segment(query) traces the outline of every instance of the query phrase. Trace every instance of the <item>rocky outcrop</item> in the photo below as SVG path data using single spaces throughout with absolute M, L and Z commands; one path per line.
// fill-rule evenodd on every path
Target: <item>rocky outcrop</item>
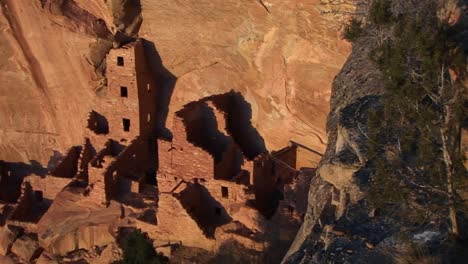
M 330 111 L 327 122 L 328 145 L 315 177 L 311 182 L 308 200 L 308 208 L 303 224 L 282 263 L 394 263 L 395 257 L 415 245 L 424 249 L 434 245 L 438 249 L 443 248 L 447 235 L 447 231 L 430 221 L 416 228 L 417 224 L 410 224 L 401 219 L 396 219 L 390 212 L 386 214 L 371 206 L 368 200 L 370 178 L 374 175 L 375 167 L 372 163 L 372 157 L 364 157 L 368 143 L 368 118 L 370 113 L 383 108 L 384 81 L 382 76 L 371 61 L 369 54 L 377 46 L 376 39 L 371 36 L 377 30 L 373 28 L 366 28 L 366 35 L 359 38 L 353 45 L 352 53 L 334 81 L 330 101 Z M 402 233 L 409 240 L 403 241 L 398 238 Z M 412 259 L 408 263 L 418 262 L 423 260 Z
M 18 232 L 16 230 L 12 230 L 6 226 L 2 227 L 0 227 L 0 255 L 6 256 L 10 249 L 13 244 L 13 243 L 18 236 Z
M 351 55 L 334 81 L 330 105 L 331 109 L 327 122 L 328 140 L 327 149 L 318 169 L 316 177 L 312 180 L 309 192 L 308 210 L 302 226 L 285 259 L 285 263 L 295 263 L 304 258 L 306 254 L 315 254 L 306 249 L 314 241 L 321 241 L 320 237 L 327 222 L 334 222 L 342 213 L 350 203 L 357 203 L 364 193 L 359 186 L 359 177 L 365 170 L 365 165 L 360 157 L 366 141 L 364 134 L 367 126 L 367 114 L 369 110 L 379 107 L 379 97 L 383 92 L 383 86 L 379 74 L 369 59 L 368 54 L 372 47 L 370 39 L 362 39 L 354 47 Z
M 26 262 L 28 262 L 39 255 L 41 250 L 36 239 L 34 239 L 26 235 L 22 236 L 16 240 L 11 249 L 11 252 L 17 256 L 22 260 Z
M 115 233 L 114 226 L 119 219 L 121 214 L 121 210 L 119 205 L 115 203 L 111 203 L 109 207 L 103 208 L 98 204 L 91 200 L 84 197 L 81 193 L 84 189 L 74 186 L 67 186 L 63 191 L 59 193 L 55 199 L 53 204 L 47 212 L 41 219 L 38 224 L 38 229 L 39 243 L 47 252 L 59 255 L 64 255 L 72 251 L 80 249 L 90 249 L 97 245 L 99 247 L 108 245 L 115 241 Z

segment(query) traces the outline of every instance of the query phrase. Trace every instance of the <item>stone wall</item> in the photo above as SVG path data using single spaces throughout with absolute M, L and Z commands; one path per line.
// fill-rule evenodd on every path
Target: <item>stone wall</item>
M 135 42 L 118 49 L 112 49 L 109 53 L 106 59 L 107 66 L 107 70 L 106 74 L 108 82 L 107 93 L 98 107 L 96 111 L 104 116 L 108 120 L 109 128 L 109 132 L 108 137 L 119 140 L 123 139 L 128 141 L 139 135 L 140 131 L 139 99 L 135 65 L 136 64 L 135 51 L 136 46 L 141 45 Z
M 274 173 L 279 177 L 282 184 L 290 183 L 297 174 L 296 169 L 297 171 L 297 146 L 293 145 L 272 153 L 272 155 L 275 159 L 275 166 Z
M 147 63 L 144 47 L 141 39 L 137 39 L 135 46 L 135 65 L 139 103 L 140 137 L 153 137 L 153 135 L 156 130 L 158 120 L 156 120 L 157 116 L 157 96 L 159 89 L 159 87 L 152 73 L 148 61 Z
M 37 191 L 41 192 L 43 199 L 47 199 L 51 201 L 55 199 L 55 197 L 65 186 L 71 182 L 71 179 L 66 178 L 54 177 L 49 175 L 45 177 L 38 176 L 33 174 L 25 178 L 24 182 L 29 182 L 33 190 L 33 191 Z
M 172 132 L 174 136 L 173 141 L 170 143 L 163 140 L 158 140 L 159 154 L 159 161 L 158 178 L 160 174 L 163 177 L 171 175 L 191 182 L 195 178 L 213 178 L 214 172 L 214 166 L 213 157 L 203 149 L 195 146 L 187 140 L 185 125 L 181 117 L 174 117 Z
M 168 244 L 181 244 L 185 246 L 201 248 L 211 251 L 214 251 L 215 247 L 215 240 L 207 238 L 204 234 L 202 230 L 184 208 L 178 199 L 171 194 L 160 194 L 159 197 L 157 219 L 158 226 L 150 226 L 147 224 L 139 224 L 147 233 L 161 245 Z
M 75 176 L 77 174 L 78 168 L 78 160 L 80 156 L 81 152 L 81 146 L 73 146 L 62 159 L 56 167 L 50 174 L 54 176 L 61 177 L 71 178 Z

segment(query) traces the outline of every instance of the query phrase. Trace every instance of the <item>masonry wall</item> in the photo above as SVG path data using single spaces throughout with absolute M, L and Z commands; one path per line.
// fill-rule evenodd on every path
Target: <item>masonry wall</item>
M 71 148 L 70 148 L 66 155 L 63 158 L 57 166 L 50 174 L 59 177 L 71 178 L 75 176 L 77 174 L 78 170 L 78 160 L 80 156 L 81 150 L 81 146 L 75 146 Z
M 88 173 L 88 169 L 89 163 L 94 156 L 96 155 L 96 151 L 91 142 L 89 138 L 86 138 L 84 143 L 82 147 L 82 152 L 81 150 L 80 156 L 78 160 L 78 173 L 77 178 L 81 180 L 88 181 L 89 181 Z
M 176 116 L 174 119 L 172 132 L 174 136 L 173 140 L 171 143 L 161 140 L 158 141 L 159 166 L 158 175 L 164 176 L 166 175 L 180 178 L 188 181 L 192 181 L 196 178 L 204 178 L 209 179 L 213 178 L 214 172 L 214 166 L 213 157 L 203 149 L 195 146 L 186 140 L 186 136 L 185 127 L 182 119 Z
M 0 201 L 3 201 L 7 203 L 15 203 L 21 194 L 21 188 L 22 176 L 18 175 L 18 172 L 12 168 L 10 168 L 6 162 L 0 161 L 0 190 L 2 190 L 0 193 Z
M 254 160 L 253 185 L 254 190 L 256 199 L 255 203 L 258 209 L 266 214 L 270 214 L 272 209 L 276 208 L 275 202 L 281 197 L 276 197 L 278 194 L 277 184 L 278 178 L 275 172 L 277 166 L 270 157 L 266 154 L 262 154 Z
M 139 104 L 140 136 L 145 137 L 152 137 L 154 132 L 156 131 L 157 121 L 156 119 L 157 115 L 157 97 L 156 99 L 159 87 L 156 82 L 155 77 L 151 72 L 149 64 L 147 63 L 143 45 L 141 39 L 137 39 L 135 46 L 135 63 L 137 82 Z
M 33 190 L 34 191 L 38 191 L 42 192 L 43 198 L 50 200 L 54 200 L 56 195 L 68 184 L 71 182 L 71 179 L 66 178 L 54 177 L 49 175 L 45 177 L 35 175 L 31 175 L 25 178 L 25 182 L 29 182 Z
M 109 129 L 108 138 L 125 141 L 129 141 L 139 135 L 140 129 L 139 99 L 136 68 L 135 69 L 136 62 L 135 51 L 136 47 L 142 45 L 138 41 L 117 49 L 112 49 L 109 53 L 106 59 L 106 73 L 108 84 L 108 88 L 107 93 L 97 112 L 103 115 L 108 121 Z M 124 118 L 130 120 L 129 131 L 124 131 Z M 123 87 L 126 88 L 126 97 L 121 95 Z
M 282 184 L 290 183 L 297 174 L 296 169 L 297 171 L 297 146 L 290 146 L 276 152 L 271 153 L 273 154 L 271 155 L 282 162 L 276 162 L 275 170 L 274 172 L 280 180 Z
M 187 184 L 186 188 L 180 192 L 177 196 L 183 207 L 195 221 L 199 227 L 203 230 L 205 237 L 214 238 L 214 233 L 216 228 L 225 224 L 231 221 L 231 218 L 224 207 L 220 204 L 204 186 L 197 183 L 193 184 Z
M 221 180 L 207 180 L 200 183 L 202 185 L 210 192 L 211 196 L 215 199 L 226 209 L 229 214 L 232 214 L 239 206 L 243 206 L 247 201 L 255 199 L 254 193 L 246 186 L 238 184 L 234 182 L 225 181 Z
M 18 201 L 17 205 L 14 210 L 10 218 L 10 220 L 15 221 L 19 221 L 30 222 L 34 220 L 33 210 L 35 205 L 35 200 L 33 192 L 31 185 L 27 182 L 25 182 L 22 189 L 22 194 Z
M 130 143 L 115 159 L 106 171 L 105 173 L 105 177 L 109 181 L 105 183 L 108 189 L 107 193 L 113 197 L 124 195 L 126 193 L 131 192 L 138 193 L 141 185 L 150 184 L 147 178 L 156 177 L 155 173 L 156 171 L 156 146 L 152 144 L 148 144 L 148 141 L 138 137 L 130 142 Z M 123 178 L 131 180 L 118 180 Z
M 214 165 L 214 178 L 219 179 L 230 180 L 236 176 L 241 172 L 241 167 L 244 161 L 244 158 L 240 149 L 236 143 L 231 139 L 229 144 L 225 152 L 223 153 L 221 161 L 220 161 Z
M 148 225 L 141 225 L 144 231 L 148 232 L 151 238 L 156 240 L 160 245 L 169 244 L 181 244 L 185 246 L 205 249 L 213 252 L 215 248 L 215 240 L 207 238 L 197 224 L 183 207 L 179 200 L 171 194 L 160 194 L 159 197 L 157 218 L 158 225 L 156 226 L 148 227 Z

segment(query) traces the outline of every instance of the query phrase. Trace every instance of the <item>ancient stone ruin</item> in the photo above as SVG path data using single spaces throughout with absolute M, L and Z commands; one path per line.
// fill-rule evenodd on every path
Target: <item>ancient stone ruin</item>
M 160 94 L 158 83 L 151 71 L 146 59 L 143 40 L 138 40 L 110 51 L 106 60 L 107 88 L 97 97 L 95 105 L 87 118 L 88 130 L 82 146 L 73 146 L 46 175 L 30 175 L 15 176 L 6 163 L 0 163 L 0 230 L 7 238 L 0 245 L 0 254 L 16 249 L 18 243 L 32 243 L 33 251 L 21 255 L 28 261 L 42 254 L 63 255 L 79 250 L 89 250 L 115 243 L 118 228 L 133 227 L 143 230 L 152 239 L 157 250 L 169 256 L 176 247 L 197 248 L 216 253 L 226 245 L 233 243 L 251 251 L 258 258 L 281 258 L 289 246 L 299 227 L 306 209 L 307 188 L 311 173 L 300 171 L 297 165 L 297 150 L 301 145 L 293 143 L 278 151 L 268 151 L 261 136 L 252 125 L 250 105 L 240 93 L 234 92 L 210 96 L 190 103 L 177 111 L 167 128 L 172 133 L 161 135 L 158 109 L 165 108 L 156 103 Z

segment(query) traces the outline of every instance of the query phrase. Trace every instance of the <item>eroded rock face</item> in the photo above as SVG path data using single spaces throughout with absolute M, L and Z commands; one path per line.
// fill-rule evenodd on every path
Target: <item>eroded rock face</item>
M 82 196 L 76 188 L 69 186 L 58 194 L 51 207 L 38 223 L 38 233 L 40 246 L 48 252 L 59 255 L 64 255 L 72 251 L 79 249 L 89 249 L 95 246 L 104 246 L 110 244 L 115 241 L 115 231 L 113 226 L 120 217 L 120 206 L 115 203 L 111 203 L 109 207 L 103 207 Z
M 11 249 L 12 253 L 13 253 L 21 259 L 26 262 L 28 262 L 35 256 L 36 256 L 40 249 L 38 242 L 34 239 L 26 235 L 22 236 L 16 240 Z
M 328 144 L 315 178 L 311 182 L 308 200 L 308 209 L 301 227 L 283 262 L 288 264 L 299 263 L 393 263 L 400 252 L 407 250 L 409 244 L 415 244 L 423 248 L 431 248 L 433 241 L 438 241 L 437 249 L 445 247 L 443 240 L 447 238 L 447 232 L 435 224 L 436 228 L 430 225 L 437 222 L 426 220 L 429 224 L 419 227 L 413 223 L 409 224 L 404 220 L 395 218 L 391 213 L 372 207 L 369 195 L 370 179 L 375 175 L 375 157 L 365 157 L 366 149 L 369 145 L 369 115 L 383 108 L 384 78 L 370 59 L 369 53 L 378 45 L 371 36 L 372 29 L 353 43 L 353 49 L 344 66 L 333 82 L 330 104 L 330 113 L 327 120 Z M 409 242 L 402 241 L 398 236 L 403 231 L 409 238 Z M 451 2 L 454 9 L 461 8 L 450 1 L 442 1 L 447 4 Z M 462 134 L 461 145 L 467 143 Z M 393 1 L 394 3 L 410 3 L 407 1 Z
M 325 123 L 328 110 L 331 82 L 349 53 L 350 46 L 338 34 L 343 16 L 330 16 L 330 8 L 353 9 L 353 4 L 331 5 L 325 1 L 275 0 L 266 2 L 239 0 L 221 1 L 161 1 L 156 4 L 148 0 L 141 0 L 141 18 L 138 8 L 122 7 L 120 1 L 68 1 L 63 5 L 56 1 L 43 1 L 9 0 L 3 2 L 0 23 L 2 31 L 1 77 L 3 81 L 0 127 L 1 144 L 0 159 L 19 161 L 37 160 L 46 165 L 54 149 L 62 153 L 70 146 L 81 144 L 87 115 L 93 102 L 95 88 L 99 86 L 100 76 L 94 69 L 96 57 L 101 57 L 113 39 L 109 34 L 117 35 L 118 31 L 131 35 L 139 30 L 139 35 L 154 43 L 164 65 L 178 82 L 167 80 L 166 84 L 172 92 L 169 115 L 185 104 L 209 95 L 223 93 L 233 89 L 242 93 L 252 106 L 253 124 L 262 134 L 269 149 L 278 149 L 292 139 L 318 150 L 323 150 L 326 142 Z M 21 100 L 28 104 L 18 104 Z
M 10 229 L 6 226 L 0 228 L 0 255 L 4 255 L 3 256 L 7 255 L 7 254 L 14 242 L 18 235 L 18 233 L 13 230 Z

